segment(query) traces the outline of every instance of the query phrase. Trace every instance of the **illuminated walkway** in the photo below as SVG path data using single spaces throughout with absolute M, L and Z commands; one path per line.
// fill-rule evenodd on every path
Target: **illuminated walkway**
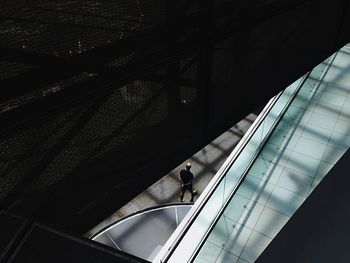
M 341 156 L 350 146 L 350 47 L 345 47 L 336 54 L 325 61 L 317 67 L 306 77 L 291 85 L 271 107 L 261 123 L 257 126 L 251 141 L 244 148 L 241 153 L 236 148 L 229 159 L 220 170 L 209 187 L 184 220 L 171 239 L 167 243 L 159 257 L 168 262 L 237 262 L 241 263 L 254 262 L 261 253 Z M 285 113 L 283 107 L 290 99 L 291 103 Z M 293 98 L 294 90 L 297 95 Z
M 109 225 L 123 218 L 139 211 L 151 207 L 179 202 L 181 184 L 177 177 L 177 173 L 184 168 L 186 162 L 189 161 L 193 163 L 191 171 L 194 173 L 194 184 L 198 191 L 198 195 L 194 196 L 196 201 L 235 147 L 255 120 L 257 115 L 252 113 L 217 138 L 208 145 L 199 151 L 190 158 L 167 174 L 162 178 L 129 202 L 88 232 L 85 236 L 90 237 Z M 186 192 L 184 200 L 189 202 L 190 198 L 190 194 Z

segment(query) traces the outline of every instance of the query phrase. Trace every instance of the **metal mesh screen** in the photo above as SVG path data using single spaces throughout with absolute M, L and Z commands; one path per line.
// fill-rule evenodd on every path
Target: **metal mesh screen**
M 27 127 L 2 139 L 0 145 L 1 156 L 0 159 L 0 175 L 1 197 L 3 197 L 10 193 L 21 181 L 27 177 L 30 173 L 49 152 L 74 123 L 82 113 L 85 105 L 81 105 L 75 109 L 72 109 L 48 120 Z
M 119 39 L 125 38 L 133 34 L 147 29 L 151 27 L 158 26 L 163 22 L 162 9 L 162 1 L 144 1 L 138 0 L 130 1 L 126 0 L 118 1 L 81 1 L 77 0 L 49 1 L 38 0 L 36 1 L 14 1 L 15 3 L 9 4 L 2 2 L 0 10 L 0 16 L 4 19 L 0 23 L 0 33 L 2 36 L 0 40 L 0 46 L 18 48 L 64 57 L 85 52 L 85 51 L 108 44 Z
M 70 197 L 74 198 L 74 187 L 80 187 L 82 193 L 85 182 L 95 193 L 84 193 L 62 218 L 51 214 L 51 220 L 76 220 L 74 212 L 84 210 L 96 196 L 103 196 L 107 183 L 116 184 L 115 178 L 125 176 L 121 180 L 137 182 L 138 186 L 131 195 L 154 183 L 155 177 L 143 178 L 145 183 L 137 181 L 138 167 L 158 168 L 157 161 L 167 161 L 157 176 L 164 175 L 166 169 L 180 161 L 228 127 L 231 121 L 242 117 L 241 108 L 251 110 L 253 103 L 247 102 L 231 103 L 232 98 L 237 99 L 236 90 L 241 89 L 248 94 L 245 85 L 255 85 L 252 80 L 242 81 L 243 76 L 250 76 L 250 70 L 257 72 L 276 46 L 273 42 L 279 32 L 277 43 L 288 44 L 288 37 L 301 23 L 299 18 L 287 13 L 292 8 L 288 5 L 282 11 L 283 1 L 270 1 L 267 9 L 264 2 L 216 0 L 212 2 L 199 1 L 151 0 L 32 0 L 0 0 L 0 85 L 4 95 L 0 100 L 0 120 L 3 124 L 0 129 L 0 204 L 8 205 L 12 202 L 30 208 L 38 193 L 51 196 L 52 200 L 40 200 L 43 204 L 42 216 L 53 200 L 64 207 L 57 196 L 69 188 Z M 303 12 L 293 7 L 302 19 L 309 10 L 301 5 Z M 154 138 L 161 143 L 156 146 L 152 144 Z M 303 1 L 285 1 L 291 4 Z M 98 172 L 89 168 L 101 168 Z M 226 119 L 232 113 L 233 119 Z M 148 154 L 142 154 L 145 147 Z M 262 16 L 257 10 L 265 12 Z M 34 206 L 40 210 L 40 204 Z
M 11 62 L 5 61 L 0 61 L 0 78 L 1 80 L 5 79 L 10 78 L 24 72 L 26 72 L 37 67 L 33 66 L 20 63 Z
M 181 75 L 182 79 L 183 78 L 188 82 L 187 85 L 182 85 L 180 88 L 180 92 L 181 102 L 186 104 L 194 102 L 196 98 L 197 94 L 197 88 L 196 84 L 197 76 L 197 58 L 196 56 L 192 56 L 184 59 L 180 61 L 180 68 L 183 72 Z
M 54 94 L 83 81 L 94 77 L 94 75 L 85 73 L 81 74 L 62 81 L 45 87 L 26 94 L 22 96 L 20 96 L 14 99 L 0 103 L 0 113 L 6 112 L 34 101 L 49 95 L 54 95 Z
M 30 187 L 31 190 L 42 188 L 50 185 L 65 178 L 71 172 L 82 162 L 87 162 L 96 156 L 100 156 L 110 150 L 115 150 L 120 146 L 128 143 L 129 140 L 138 135 L 142 130 L 159 122 L 166 117 L 166 111 L 163 110 L 161 95 L 161 86 L 141 81 L 135 81 L 114 92 L 99 108 L 91 117 L 87 123 L 76 134 L 69 142 L 49 164 L 41 174 L 37 176 Z

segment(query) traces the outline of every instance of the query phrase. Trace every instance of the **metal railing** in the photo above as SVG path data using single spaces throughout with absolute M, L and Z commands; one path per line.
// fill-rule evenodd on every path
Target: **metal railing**
M 191 245 L 188 253 L 189 257 L 186 257 L 184 249 L 181 248 L 181 255 L 186 258 L 191 260 L 196 254 L 218 219 L 230 198 L 237 190 L 242 181 L 245 177 L 247 172 L 273 130 L 276 126 L 291 102 L 304 83 L 309 74 L 307 74 L 288 87 L 285 91 L 281 92 L 270 100 L 256 120 L 239 143 L 199 198 L 192 209 L 165 245 L 154 262 L 172 262 L 171 259 L 186 235 L 191 236 Z M 249 160 L 245 163 L 240 162 L 239 158 L 243 151 L 248 151 L 250 156 Z M 239 176 L 229 173 L 233 165 L 240 166 L 242 172 Z M 193 226 L 198 221 L 205 222 L 205 227 L 201 226 Z M 195 235 L 189 234 L 190 229 L 195 228 Z M 210 217 L 202 216 L 207 212 L 203 210 L 208 210 Z

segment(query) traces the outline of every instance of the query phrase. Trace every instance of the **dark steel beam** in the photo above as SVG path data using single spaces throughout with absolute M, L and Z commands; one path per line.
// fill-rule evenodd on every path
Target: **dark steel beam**
M 143 80 L 158 83 L 162 83 L 166 84 L 170 80 L 175 84 L 179 86 L 196 87 L 197 83 L 197 81 L 195 80 L 188 79 L 181 77 L 175 78 L 171 76 L 163 74 L 159 74 L 151 73 L 152 74 L 147 74 L 139 79 Z
M 29 65 L 38 66 L 45 66 L 43 67 L 51 66 L 57 64 L 64 63 L 66 60 L 60 57 L 59 57 L 48 55 L 41 53 L 37 53 L 23 48 L 23 49 L 16 48 L 0 47 L 0 60 L 2 60 L 12 62 L 17 62 Z

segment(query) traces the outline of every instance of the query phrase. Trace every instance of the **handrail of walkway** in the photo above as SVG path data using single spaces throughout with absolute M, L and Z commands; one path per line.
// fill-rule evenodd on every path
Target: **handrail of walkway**
M 182 222 L 165 245 L 154 262 L 167 262 L 189 229 L 195 221 L 199 214 L 214 192 L 222 182 L 232 165 L 247 145 L 250 140 L 264 122 L 269 113 L 282 95 L 283 91 L 271 99 L 240 141 L 212 180 L 200 196 L 189 213 Z M 249 165 L 242 174 L 235 186 L 233 191 L 235 191 L 245 177 L 249 169 L 265 142 L 272 132 L 272 131 L 277 125 L 284 113 L 287 109 L 291 102 L 305 82 L 310 73 L 310 72 L 298 80 L 299 82 L 297 87 L 274 122 L 272 126 L 264 137 L 259 146 Z M 214 218 L 202 240 L 205 240 L 216 219 Z M 225 207 L 224 203 L 222 207 Z

